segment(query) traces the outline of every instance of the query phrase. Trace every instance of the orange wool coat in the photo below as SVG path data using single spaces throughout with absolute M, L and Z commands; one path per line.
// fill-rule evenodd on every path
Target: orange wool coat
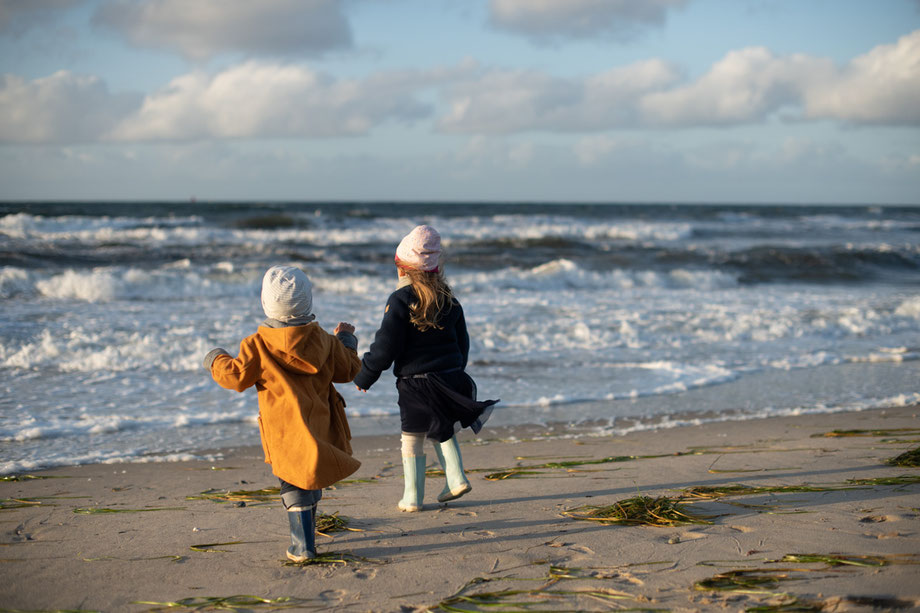
M 273 474 L 292 485 L 308 490 L 325 488 L 355 472 L 361 463 L 351 456 L 351 435 L 344 410 L 345 402 L 332 384 L 350 382 L 362 367 L 356 351 L 344 347 L 343 343 L 314 322 L 306 325 L 280 328 L 259 327 L 257 332 L 241 341 L 239 354 L 235 359 L 226 354 L 217 355 L 211 366 L 212 377 L 221 387 L 241 391 L 255 385 L 258 392 L 260 433 L 266 462 L 271 464 Z

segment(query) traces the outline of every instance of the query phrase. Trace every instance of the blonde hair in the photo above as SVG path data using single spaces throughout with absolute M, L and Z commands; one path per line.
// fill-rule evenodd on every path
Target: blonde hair
M 453 293 L 440 271 L 434 272 L 427 272 L 412 268 L 400 266 L 400 270 L 409 277 L 418 301 L 410 304 L 410 322 L 419 330 L 423 332 L 430 329 L 443 329 L 438 323 L 441 313 L 450 308 L 454 301 Z

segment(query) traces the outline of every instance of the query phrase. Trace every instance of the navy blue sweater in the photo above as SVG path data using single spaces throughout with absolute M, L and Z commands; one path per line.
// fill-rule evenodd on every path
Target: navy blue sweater
M 449 308 L 441 313 L 437 323 L 442 328 L 420 331 L 411 323 L 409 304 L 418 300 L 412 286 L 408 285 L 393 292 L 388 299 L 383 319 L 368 352 L 363 357 L 361 370 L 353 381 L 361 389 L 369 389 L 392 363 L 394 375 L 398 377 L 431 372 L 436 372 L 466 367 L 469 350 L 469 338 L 461 305 L 455 300 Z

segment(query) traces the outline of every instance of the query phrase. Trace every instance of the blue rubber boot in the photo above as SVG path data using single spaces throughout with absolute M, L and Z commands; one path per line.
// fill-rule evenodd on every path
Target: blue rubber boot
M 290 527 L 291 540 L 292 544 L 287 550 L 287 557 L 293 562 L 302 562 L 316 557 L 315 540 L 316 505 L 309 507 L 291 507 L 287 511 Z
M 418 456 L 402 456 L 404 475 L 404 497 L 398 502 L 398 507 L 401 511 L 410 512 L 417 512 L 422 510 L 423 506 L 426 460 L 424 455 Z
M 435 450 L 439 461 L 446 474 L 446 485 L 437 498 L 439 502 L 445 502 L 456 499 L 471 491 L 472 487 L 465 475 L 459 445 L 455 436 L 442 443 L 435 443 Z

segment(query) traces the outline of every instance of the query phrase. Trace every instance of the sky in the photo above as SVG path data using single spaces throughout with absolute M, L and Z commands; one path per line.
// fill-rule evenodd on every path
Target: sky
M 0 0 L 0 200 L 431 201 L 706 203 L 920 204 L 920 0 L 258 0 Z

